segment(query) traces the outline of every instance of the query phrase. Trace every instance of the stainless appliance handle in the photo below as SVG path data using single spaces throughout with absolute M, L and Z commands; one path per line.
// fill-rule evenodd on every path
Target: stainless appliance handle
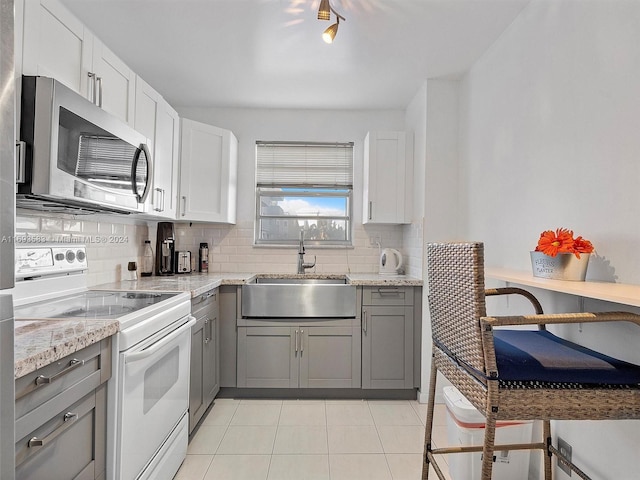
M 63 415 L 63 423 L 61 424 L 44 438 L 39 438 L 35 436 L 30 439 L 27 444 L 28 448 L 41 447 L 45 445 L 54 438 L 59 435 L 61 429 L 65 429 L 70 423 L 66 422 L 73 422 L 78 419 L 78 413 L 68 412 Z
M 26 147 L 26 143 L 23 141 L 16 141 L 16 146 L 17 150 L 16 155 L 16 183 L 25 183 L 26 179 L 26 165 L 25 161 Z
M 182 201 L 183 205 L 181 217 L 182 215 L 183 217 L 187 214 L 186 213 L 187 197 L 186 196 L 182 196 Z
M 174 340 L 178 336 L 195 325 L 196 321 L 194 317 L 190 316 L 190 320 L 177 329 L 142 351 L 133 353 L 125 354 L 125 363 L 128 364 L 143 360 L 151 356 L 164 346 Z
M 41 386 L 47 384 L 49 384 L 55 381 L 59 378 L 78 368 L 85 364 L 84 360 L 74 358 L 69 361 L 68 366 L 56 374 L 51 376 L 47 377 L 43 375 L 36 377 L 35 382 L 36 386 Z
M 132 191 L 136 196 L 138 203 L 144 203 L 150 190 L 153 171 L 151 158 L 149 150 L 146 144 L 141 144 L 136 150 L 133 161 L 131 171 L 131 183 Z M 143 192 L 140 196 L 137 191 L 137 185 L 136 172 L 140 157 L 142 152 L 144 152 L 147 159 L 147 178 Z
M 96 77 L 97 84 L 98 90 L 98 101 L 97 106 L 102 107 L 103 101 L 102 103 L 103 91 L 103 85 L 102 81 L 103 81 L 102 77 Z

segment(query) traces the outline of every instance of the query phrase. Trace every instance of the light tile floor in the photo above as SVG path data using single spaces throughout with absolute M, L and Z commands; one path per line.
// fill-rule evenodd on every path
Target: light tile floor
M 213 406 L 189 445 L 187 456 L 174 480 L 420 480 L 421 474 L 426 406 L 415 401 L 353 400 L 250 400 L 216 399 Z M 446 445 L 446 415 L 444 405 L 437 405 L 434 420 L 434 445 Z M 449 479 L 448 465 L 444 464 L 444 472 Z M 433 472 L 429 477 L 437 479 Z

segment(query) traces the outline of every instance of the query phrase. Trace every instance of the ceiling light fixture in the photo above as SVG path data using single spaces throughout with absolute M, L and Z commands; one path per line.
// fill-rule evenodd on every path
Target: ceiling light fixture
M 330 13 L 331 7 L 329 1 L 330 0 L 321 0 L 318 12 L 318 14 L 317 18 L 320 20 L 330 20 Z
M 336 35 L 339 25 L 340 20 L 346 21 L 345 17 L 342 16 L 336 12 L 330 4 L 330 0 L 321 0 L 318 12 L 317 18 L 320 20 L 330 20 L 330 15 L 332 11 L 336 16 L 336 23 L 332 25 L 325 30 L 322 35 L 323 40 L 330 45 L 332 43 Z

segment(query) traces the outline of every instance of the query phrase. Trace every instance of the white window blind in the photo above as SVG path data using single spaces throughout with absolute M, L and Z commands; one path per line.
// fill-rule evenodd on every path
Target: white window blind
M 353 143 L 337 143 L 331 144 L 260 142 L 256 142 L 257 154 L 256 183 L 258 187 L 289 186 L 332 187 L 344 187 L 351 188 L 353 183 Z

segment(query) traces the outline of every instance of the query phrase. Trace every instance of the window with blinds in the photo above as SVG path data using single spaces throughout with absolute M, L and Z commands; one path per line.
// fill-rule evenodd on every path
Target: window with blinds
M 324 143 L 268 142 L 258 141 L 256 145 L 256 217 L 255 244 L 296 245 L 300 237 L 300 230 L 304 231 L 305 243 L 309 245 L 351 245 L 351 212 L 353 181 L 353 143 Z

